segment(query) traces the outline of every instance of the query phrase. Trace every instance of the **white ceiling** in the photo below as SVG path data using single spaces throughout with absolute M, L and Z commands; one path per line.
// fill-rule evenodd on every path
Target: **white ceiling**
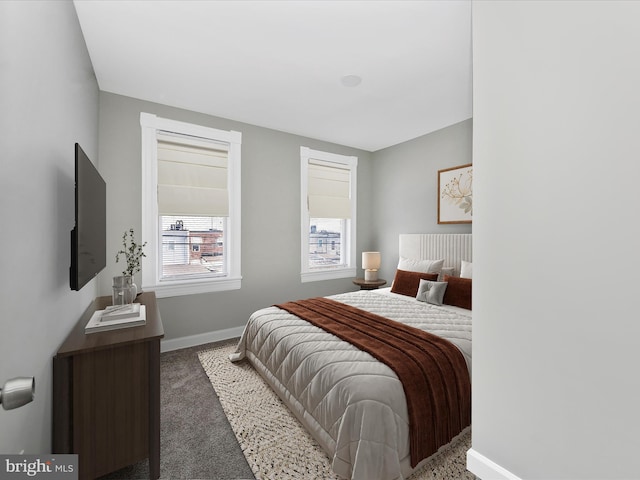
M 203 1 L 120 1 L 74 0 L 76 10 L 101 90 L 372 151 L 400 143 L 471 117 L 472 60 L 471 55 L 471 1 L 343 1 L 337 0 L 307 1 Z M 344 87 L 340 79 L 346 75 L 359 75 L 363 81 L 356 87 Z

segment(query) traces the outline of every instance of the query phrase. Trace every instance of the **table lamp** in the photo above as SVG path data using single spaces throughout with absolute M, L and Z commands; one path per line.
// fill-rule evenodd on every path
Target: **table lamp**
M 381 264 L 381 257 L 380 252 L 362 252 L 362 267 L 365 271 L 365 278 L 364 276 L 366 282 L 372 282 L 378 280 L 378 270 Z

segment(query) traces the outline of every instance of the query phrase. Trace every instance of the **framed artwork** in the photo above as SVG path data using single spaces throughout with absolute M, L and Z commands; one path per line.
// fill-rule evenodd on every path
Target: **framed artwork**
M 472 200 L 473 192 L 472 188 L 473 172 L 472 164 L 467 164 L 438 171 L 438 224 L 463 224 L 472 222 L 473 205 Z

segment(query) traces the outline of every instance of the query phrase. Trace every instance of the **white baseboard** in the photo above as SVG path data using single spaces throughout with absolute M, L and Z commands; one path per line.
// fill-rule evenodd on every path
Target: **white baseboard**
M 483 480 L 521 480 L 520 478 L 471 448 L 467 452 L 467 469 L 479 478 Z
M 161 340 L 161 352 L 166 352 L 194 346 L 201 345 L 208 343 L 220 341 L 238 337 L 243 333 L 244 327 L 236 327 L 227 329 L 214 331 L 201 334 L 165 340 Z

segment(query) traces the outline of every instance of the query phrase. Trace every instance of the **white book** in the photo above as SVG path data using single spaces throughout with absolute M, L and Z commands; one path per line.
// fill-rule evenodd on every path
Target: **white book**
M 109 306 L 104 309 L 101 318 L 102 321 L 130 318 L 138 317 L 140 314 L 140 303 L 132 303 L 132 304 Z
M 146 325 L 146 309 L 144 305 L 137 304 L 139 311 L 138 315 L 134 317 L 116 318 L 105 317 L 105 313 L 109 314 L 109 309 L 95 311 L 85 327 L 85 334 L 94 333 L 117 329 Z

